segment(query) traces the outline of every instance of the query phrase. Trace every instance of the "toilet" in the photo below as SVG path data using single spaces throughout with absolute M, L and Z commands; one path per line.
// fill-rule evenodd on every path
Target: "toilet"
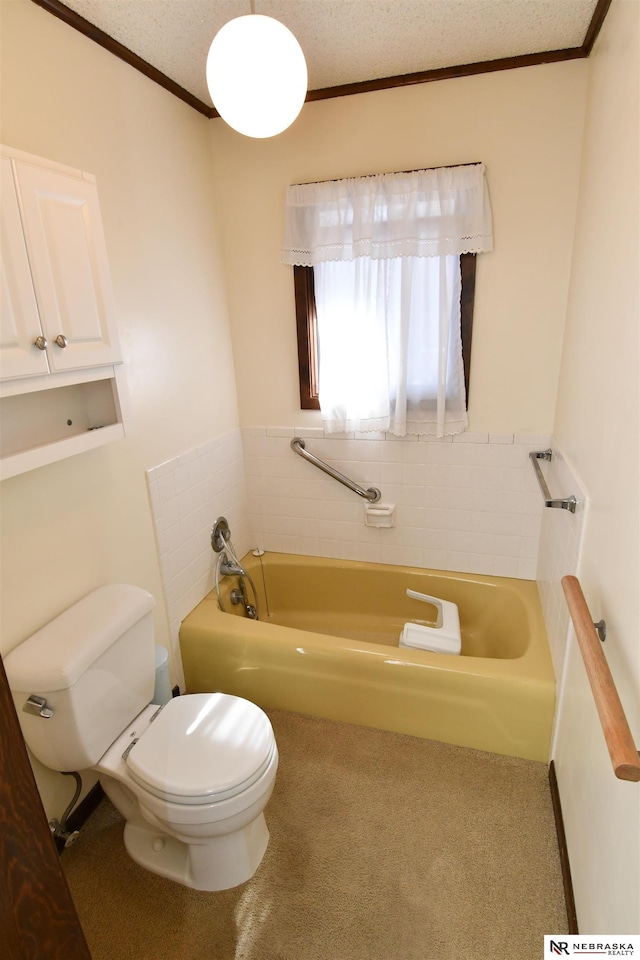
M 8 654 L 4 664 L 26 744 L 37 759 L 52 770 L 65 771 L 97 770 L 102 788 L 125 819 L 124 841 L 128 854 L 145 869 L 192 888 L 209 891 L 228 889 L 244 882 L 256 873 L 270 839 L 263 812 L 273 790 L 279 755 L 270 721 L 258 706 L 242 698 L 221 693 L 183 695 L 161 706 L 151 704 L 155 679 L 155 649 L 152 616 L 155 601 L 149 593 L 132 585 L 110 584 L 91 592 Z

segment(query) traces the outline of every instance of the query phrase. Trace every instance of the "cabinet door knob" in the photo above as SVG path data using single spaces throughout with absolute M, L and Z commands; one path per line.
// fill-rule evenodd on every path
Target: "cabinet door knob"
M 67 347 L 68 343 L 67 337 L 61 334 L 56 337 L 54 342 L 59 348 L 63 349 Z
M 43 351 L 47 349 L 48 344 L 46 338 L 41 335 L 35 339 L 34 344 L 39 350 Z

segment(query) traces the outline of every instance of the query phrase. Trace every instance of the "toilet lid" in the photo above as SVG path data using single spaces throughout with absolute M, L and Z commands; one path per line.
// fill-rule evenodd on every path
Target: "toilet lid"
M 253 703 L 238 697 L 218 693 L 180 696 L 169 701 L 126 756 L 127 769 L 134 780 L 155 796 L 180 804 L 201 804 L 221 801 L 242 792 L 260 777 L 271 761 L 275 748 L 275 741 L 269 720 L 262 710 Z

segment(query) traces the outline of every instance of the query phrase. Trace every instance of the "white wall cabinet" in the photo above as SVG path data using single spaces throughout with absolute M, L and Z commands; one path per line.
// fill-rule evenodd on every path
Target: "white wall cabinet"
M 1 216 L 0 281 L 1 285 L 0 318 L 0 377 L 7 378 L 45 374 L 50 371 L 46 351 L 38 349 L 36 341 L 43 333 L 34 291 L 17 196 L 14 184 L 12 164 L 8 157 L 1 156 Z
M 3 146 L 0 150 L 1 175 L 0 362 L 0 477 L 4 478 L 125 436 L 120 399 L 122 380 L 116 365 L 122 363 L 95 177 Z

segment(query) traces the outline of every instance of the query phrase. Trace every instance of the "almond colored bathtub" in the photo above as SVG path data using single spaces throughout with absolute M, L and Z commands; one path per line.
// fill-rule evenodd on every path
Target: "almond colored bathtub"
M 262 706 L 295 711 L 544 762 L 548 760 L 555 699 L 555 681 L 535 582 L 506 578 L 450 573 L 415 568 L 270 553 L 257 558 L 250 554 L 242 560 L 258 590 L 260 621 L 245 618 L 243 607 L 230 604 L 229 592 L 239 584 L 237 576 L 222 579 L 222 601 L 229 614 L 221 611 L 214 590 L 185 618 L 179 634 L 188 693 L 221 691 L 242 696 Z M 455 602 L 459 609 L 462 638 L 462 655 L 456 656 L 398 647 L 398 640 L 404 624 L 415 619 L 435 622 L 436 607 L 406 597 L 407 588 Z

